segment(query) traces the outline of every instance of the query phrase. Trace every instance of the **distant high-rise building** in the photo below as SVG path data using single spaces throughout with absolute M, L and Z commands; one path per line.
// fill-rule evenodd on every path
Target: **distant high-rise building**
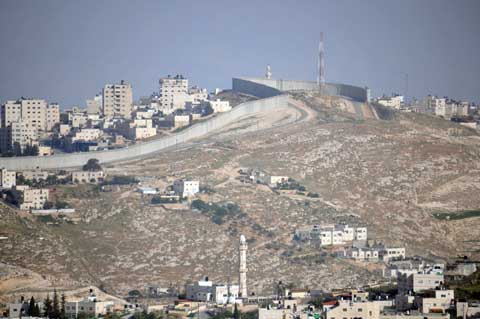
M 104 116 L 108 118 L 112 118 L 116 117 L 129 119 L 133 110 L 133 93 L 131 85 L 122 80 L 119 84 L 107 84 L 104 88 L 102 94 L 102 111 Z
M 173 113 L 177 109 L 183 109 L 186 102 L 191 100 L 188 93 L 188 80 L 181 75 L 177 75 L 174 77 L 169 76 L 159 79 L 159 108 L 164 114 L 169 114 Z
M 7 101 L 3 106 L 2 104 L 0 126 L 5 128 L 15 122 L 23 122 L 27 125 L 35 128 L 39 131 L 50 131 L 60 120 L 60 114 L 59 105 L 55 103 L 49 104 L 43 99 L 28 99 L 22 98 L 16 101 Z

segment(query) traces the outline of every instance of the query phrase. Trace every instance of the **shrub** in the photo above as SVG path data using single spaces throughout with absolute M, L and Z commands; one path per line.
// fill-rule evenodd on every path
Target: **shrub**
M 113 176 L 113 177 L 110 181 L 106 181 L 105 180 L 104 185 L 123 185 L 134 184 L 138 183 L 138 181 L 135 177 L 131 176 Z
M 159 196 L 154 196 L 153 198 L 152 196 L 151 203 L 154 204 L 158 204 L 173 203 L 177 203 L 178 201 L 176 199 L 172 198 L 162 198 Z
M 99 160 L 94 158 L 90 159 L 89 159 L 86 164 L 82 167 L 83 171 L 97 171 L 102 170 L 102 168 L 99 163 Z

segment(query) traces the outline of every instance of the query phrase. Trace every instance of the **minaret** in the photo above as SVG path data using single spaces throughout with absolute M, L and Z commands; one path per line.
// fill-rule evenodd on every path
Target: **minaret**
M 247 249 L 247 243 L 244 235 L 243 234 L 240 236 L 239 257 L 239 293 L 240 297 L 245 298 L 248 296 L 247 293 L 247 261 L 246 257 Z

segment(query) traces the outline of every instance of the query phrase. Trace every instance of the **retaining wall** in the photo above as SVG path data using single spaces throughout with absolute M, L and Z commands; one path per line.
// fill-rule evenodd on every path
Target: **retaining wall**
M 0 158 L 0 167 L 4 167 L 10 170 L 29 170 L 38 168 L 41 169 L 57 169 L 78 167 L 83 165 L 91 158 L 96 158 L 102 163 L 109 163 L 113 162 L 133 159 L 161 151 L 165 149 L 206 135 L 236 121 L 241 118 L 257 112 L 268 110 L 287 105 L 288 101 L 288 95 L 276 95 L 268 98 L 243 103 L 235 107 L 231 111 L 219 114 L 212 118 L 202 122 L 193 125 L 180 132 L 150 141 L 115 150 L 61 154 L 46 157 L 30 156 L 22 157 Z
M 232 90 L 249 94 L 263 98 L 280 94 L 286 91 L 318 91 L 319 87 L 316 82 L 311 81 L 283 80 L 260 78 L 232 78 Z M 343 84 L 326 83 L 324 89 L 324 94 L 332 96 L 343 96 L 359 102 L 367 102 L 368 97 L 366 88 Z

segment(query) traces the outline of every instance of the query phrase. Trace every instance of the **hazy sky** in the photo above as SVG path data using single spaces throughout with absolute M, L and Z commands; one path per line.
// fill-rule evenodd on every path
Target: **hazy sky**
M 352 1 L 248 0 L 136 1 L 124 0 L 100 1 L 0 0 L 0 101 L 24 96 L 44 98 L 65 106 L 77 105 L 84 106 L 85 100 L 99 92 L 104 84 L 125 79 L 133 85 L 135 99 L 158 90 L 158 78 L 170 74 L 184 73 L 194 84 L 210 89 L 231 87 L 231 78 L 235 76 L 263 76 L 266 64 L 271 64 L 273 77 L 295 79 L 316 79 L 316 58 L 320 31 L 325 32 L 326 81 L 370 86 L 374 96 L 396 92 L 404 93 L 406 72 L 409 76 L 409 96 L 421 96 L 431 93 L 480 102 L 480 1 L 406 0 Z

